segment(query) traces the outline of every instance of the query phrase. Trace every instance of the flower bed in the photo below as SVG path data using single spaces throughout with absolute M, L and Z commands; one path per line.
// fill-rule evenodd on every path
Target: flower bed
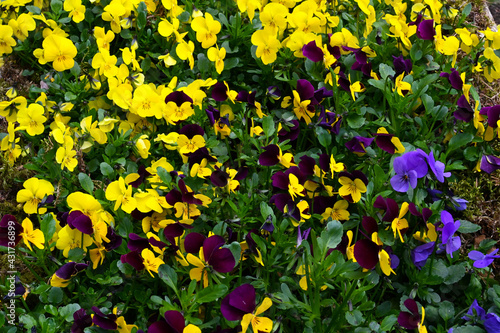
M 29 69 L 23 74 L 40 79 L 24 95 L 12 87 L 0 105 L 0 114 L 9 122 L 5 133 L 0 134 L 2 158 L 13 167 L 24 161 L 33 174 L 15 195 L 23 213 L 1 212 L 0 241 L 8 269 L 1 288 L 5 295 L 0 322 L 10 333 L 34 328 L 43 332 L 338 332 L 381 332 L 407 329 L 422 332 L 497 332 L 500 325 L 500 285 L 489 277 L 491 263 L 498 257 L 494 240 L 485 239 L 474 248 L 463 246 L 463 236 L 481 230 L 479 226 L 462 218 L 467 202 L 449 189 L 459 170 L 493 173 L 500 168 L 499 153 L 492 144 L 500 139 L 500 105 L 482 105 L 470 76 L 480 72 L 488 82 L 500 79 L 500 32 L 476 31 L 465 21 L 472 7 L 453 8 L 438 1 L 296 1 L 292 0 L 184 1 L 60 0 L 27 2 L 1 1 L 0 55 L 13 57 Z M 20 262 L 32 274 L 29 283 L 21 272 Z

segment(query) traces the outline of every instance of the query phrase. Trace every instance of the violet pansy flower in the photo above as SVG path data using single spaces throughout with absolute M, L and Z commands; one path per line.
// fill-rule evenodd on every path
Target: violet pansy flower
M 481 170 L 486 172 L 489 174 L 495 171 L 496 170 L 500 169 L 500 158 L 490 155 L 486 155 L 481 158 L 480 168 Z
M 417 172 L 414 170 L 409 168 L 407 161 L 407 153 L 394 159 L 393 165 L 396 175 L 392 177 L 390 181 L 392 186 L 395 191 L 402 192 L 407 192 L 410 186 L 414 189 L 417 185 L 418 179 Z
M 427 161 L 429 165 L 429 166 L 439 182 L 443 183 L 444 181 L 444 177 L 449 177 L 451 176 L 451 172 L 444 172 L 445 166 L 445 164 L 439 161 L 436 161 L 434 157 L 432 150 L 428 157 L 427 156 Z
M 449 254 L 453 259 L 453 253 L 460 248 L 461 244 L 461 240 L 459 236 L 453 236 L 460 226 L 460 220 L 454 221 L 452 215 L 444 209 L 441 213 L 441 219 L 444 225 L 442 229 L 442 245 L 445 249 L 447 254 Z
M 424 244 L 417 247 L 411 252 L 411 257 L 414 264 L 419 270 L 424 266 L 425 266 L 427 260 L 434 250 L 435 242 L 431 242 Z
M 484 268 L 490 265 L 496 258 L 500 258 L 500 255 L 494 255 L 500 250 L 498 249 L 497 249 L 492 252 L 488 254 L 484 254 L 478 251 L 472 250 L 474 251 L 470 251 L 468 255 L 471 260 L 475 260 L 473 266 L 476 268 Z

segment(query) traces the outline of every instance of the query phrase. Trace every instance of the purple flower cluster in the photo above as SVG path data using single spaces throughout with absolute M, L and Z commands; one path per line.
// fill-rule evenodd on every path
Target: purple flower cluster
M 481 307 L 479 305 L 476 298 L 471 305 L 466 315 L 461 319 L 468 321 L 476 317 L 478 319 L 483 322 L 484 327 L 487 333 L 496 333 L 500 332 L 500 318 L 497 314 L 493 313 L 488 313 Z
M 441 219 L 444 225 L 442 229 L 442 234 L 441 238 L 442 243 L 440 246 L 441 250 L 445 249 L 446 253 L 450 255 L 453 259 L 453 253 L 460 248 L 461 244 L 461 240 L 459 236 L 453 236 L 459 228 L 461 224 L 459 220 L 454 221 L 452 215 L 444 209 L 441 213 Z
M 393 165 L 396 175 L 391 178 L 390 182 L 394 190 L 400 192 L 407 192 L 410 186 L 414 189 L 417 185 L 418 179 L 428 175 L 429 167 L 436 178 L 439 182 L 444 182 L 444 178 L 452 176 L 450 172 L 444 172 L 445 164 L 435 160 L 434 154 L 431 150 L 430 154 L 426 154 L 423 150 L 419 149 L 415 151 L 408 152 L 394 159 Z

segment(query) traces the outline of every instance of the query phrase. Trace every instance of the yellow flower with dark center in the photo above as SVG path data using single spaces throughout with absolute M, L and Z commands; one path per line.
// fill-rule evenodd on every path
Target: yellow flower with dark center
M 159 257 L 155 257 L 155 254 L 150 250 L 146 248 L 146 249 L 142 250 L 141 255 L 144 261 L 143 263 L 146 269 L 152 277 L 154 277 L 152 273 L 153 272 L 158 273 L 158 269 L 160 265 L 164 264 L 164 261 Z
M 363 181 L 357 178 L 353 180 L 348 177 L 339 177 L 339 182 L 342 186 L 339 190 L 339 194 L 342 196 L 346 196 L 351 195 L 353 202 L 358 202 L 361 198 L 361 193 L 365 193 L 367 190 L 366 186 Z
M 244 315 L 241 324 L 242 328 L 242 332 L 246 332 L 250 323 L 252 326 L 253 332 L 271 332 L 273 325 L 273 321 L 266 317 L 259 317 L 260 314 L 264 312 L 272 306 L 272 301 L 270 298 L 266 297 L 263 301 L 261 305 L 256 309 L 254 313 L 248 313 Z
M 289 180 L 288 191 L 292 198 L 293 201 L 297 195 L 300 196 L 305 196 L 303 192 L 304 192 L 304 186 L 300 184 L 298 178 L 294 174 L 290 173 L 289 176 Z
M 195 152 L 197 149 L 205 146 L 205 139 L 200 135 L 196 135 L 189 139 L 186 135 L 182 134 L 178 137 L 177 141 L 179 153 L 184 155 L 190 153 Z
M 137 201 L 132 195 L 132 186 L 129 184 L 127 188 L 124 180 L 121 176 L 120 179 L 109 184 L 107 188 L 105 194 L 107 200 L 116 201 L 114 208 L 115 212 L 121 206 L 123 211 L 130 214 L 137 206 Z
M 214 20 L 211 14 L 205 12 L 205 17 L 195 17 L 191 23 L 191 27 L 196 33 L 196 37 L 198 42 L 202 43 L 202 47 L 206 49 L 214 45 L 217 41 L 217 35 L 221 29 L 221 25 L 218 21 Z
M 306 100 L 302 101 L 301 100 L 300 96 L 297 91 L 293 90 L 294 102 L 294 108 L 293 110 L 295 114 L 299 120 L 304 119 L 307 125 L 311 123 L 311 118 L 314 116 L 314 112 L 308 111 L 308 107 L 311 102 L 310 100 Z
M 42 43 L 43 49 L 43 60 L 46 62 L 53 62 L 53 66 L 56 71 L 62 71 L 70 69 L 74 66 L 74 58 L 77 54 L 77 50 L 75 46 L 71 40 L 53 33 L 46 37 Z
M 43 214 L 47 211 L 46 207 L 38 208 L 39 204 L 45 196 L 52 195 L 54 192 L 54 187 L 50 182 L 33 177 L 27 180 L 23 184 L 24 188 L 19 191 L 16 198 L 18 203 L 25 203 L 23 209 L 26 214 Z
M 276 34 L 274 34 L 270 31 L 266 29 L 261 30 L 257 30 L 252 34 L 251 41 L 253 45 L 257 46 L 256 55 L 259 59 L 260 58 L 265 65 L 272 63 L 276 60 L 278 51 L 281 47 L 280 41 L 276 38 Z
M 44 248 L 45 239 L 44 235 L 42 231 L 38 229 L 34 229 L 32 221 L 28 218 L 25 218 L 22 223 L 23 231 L 20 235 L 23 239 L 24 242 L 32 252 L 33 250 L 30 243 L 32 243 L 40 249 Z
M 45 112 L 44 107 L 37 103 L 31 103 L 28 108 L 23 109 L 18 112 L 17 117 L 17 121 L 21 125 L 16 129 L 21 130 L 25 130 L 31 136 L 39 135 L 43 133 L 45 128 L 44 124 L 47 119 L 44 115 Z

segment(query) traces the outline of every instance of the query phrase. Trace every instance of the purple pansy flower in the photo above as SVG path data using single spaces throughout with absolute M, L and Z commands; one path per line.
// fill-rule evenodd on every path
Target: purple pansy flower
M 411 73 L 412 69 L 412 64 L 411 59 L 406 59 L 401 55 L 397 57 L 393 56 L 393 65 L 395 69 L 395 73 L 394 77 L 398 77 L 400 74 L 405 73 L 405 75 L 409 75 Z
M 445 166 L 445 164 L 439 161 L 436 161 L 433 154 L 433 150 L 427 157 L 427 161 L 428 163 L 430 168 L 436 177 L 439 182 L 443 183 L 444 181 L 444 177 L 449 177 L 451 176 L 451 172 L 444 172 Z
M 303 56 L 314 62 L 319 62 L 323 60 L 324 54 L 322 49 L 316 45 L 316 43 L 314 40 L 304 45 L 302 49 Z
M 165 311 L 164 317 L 158 321 L 151 324 L 148 328 L 148 333 L 166 333 L 164 332 L 173 333 L 183 333 L 185 326 L 185 320 L 182 314 L 178 311 L 173 310 Z
M 9 236 L 9 229 L 14 227 L 14 244 L 13 248 L 17 245 L 22 238 L 20 234 L 24 231 L 22 225 L 17 222 L 15 216 L 9 214 L 5 214 L 0 221 L 0 245 L 3 246 L 8 247 L 11 240 Z
M 476 298 L 471 305 L 466 315 L 461 318 L 468 321 L 475 317 L 482 321 L 485 329 L 487 333 L 500 333 L 500 317 L 494 313 L 487 313 L 478 303 Z
M 495 171 L 496 170 L 500 169 L 500 158 L 498 158 L 492 155 L 486 155 L 481 158 L 480 168 L 481 170 L 486 172 L 489 174 Z
M 464 95 L 463 95 L 458 99 L 457 104 L 457 109 L 453 114 L 456 119 L 461 120 L 465 122 L 469 122 L 473 119 L 474 115 L 474 111 Z
M 418 179 L 417 172 L 414 170 L 408 167 L 407 158 L 409 157 L 405 154 L 394 159 L 393 165 L 396 175 L 391 178 L 390 182 L 394 190 L 400 192 L 407 192 L 410 186 L 414 189 L 417 185 Z
M 451 68 L 451 73 L 443 72 L 440 75 L 440 77 L 444 77 L 447 78 L 452 87 L 457 90 L 461 91 L 463 87 L 463 82 L 461 78 L 460 74 L 455 68 Z
M 484 268 L 490 265 L 496 258 L 500 258 L 500 255 L 494 255 L 500 250 L 498 249 L 495 250 L 488 254 L 484 254 L 478 251 L 472 250 L 474 251 L 470 251 L 468 255 L 471 260 L 475 260 L 473 266 L 476 268 Z
M 410 330 L 418 328 L 422 317 L 419 313 L 418 305 L 415 300 L 409 298 L 405 300 L 404 305 L 408 310 L 410 312 L 401 311 L 398 317 L 398 323 L 403 327 Z
M 362 155 L 366 153 L 366 147 L 370 146 L 374 139 L 375 138 L 370 138 L 359 136 L 355 136 L 355 137 L 346 143 L 345 145 L 350 151 L 355 153 L 359 155 Z
M 102 312 L 98 307 L 94 306 L 93 305 L 92 309 L 95 313 L 93 317 L 92 318 L 92 322 L 97 326 L 103 329 L 110 330 L 116 330 L 118 327 L 116 322 L 117 318 L 117 315 L 112 313 L 107 315 Z
M 454 221 L 452 215 L 444 209 L 441 213 L 441 220 L 445 226 L 442 229 L 442 247 L 445 247 L 446 253 L 450 255 L 453 259 L 453 253 L 460 248 L 461 244 L 461 240 L 459 236 L 453 236 L 459 228 L 461 224 L 459 220 Z
M 92 317 L 88 314 L 86 313 L 85 309 L 79 309 L 73 313 L 74 322 L 71 328 L 71 333 L 83 333 L 85 328 L 88 327 L 92 326 Z
M 416 33 L 418 38 L 425 40 L 433 40 L 435 35 L 436 35 L 436 32 L 434 28 L 434 21 L 435 20 L 432 19 L 428 20 L 422 20 L 418 25 Z
M 435 242 L 431 242 L 424 244 L 417 247 L 411 252 L 411 257 L 414 264 L 419 270 L 424 266 L 427 260 L 434 250 L 434 248 Z
M 228 295 L 222 300 L 221 307 L 221 311 L 225 319 L 229 321 L 234 321 L 241 320 L 245 314 L 250 313 L 254 311 L 256 307 L 255 300 L 256 296 L 255 289 L 252 285 L 248 284 L 244 284 L 234 289 L 229 295 Z
M 481 108 L 480 113 L 481 115 L 485 115 L 488 117 L 487 122 L 489 127 L 493 128 L 497 128 L 497 123 L 500 119 L 500 105 L 493 105 L 495 106 Z

